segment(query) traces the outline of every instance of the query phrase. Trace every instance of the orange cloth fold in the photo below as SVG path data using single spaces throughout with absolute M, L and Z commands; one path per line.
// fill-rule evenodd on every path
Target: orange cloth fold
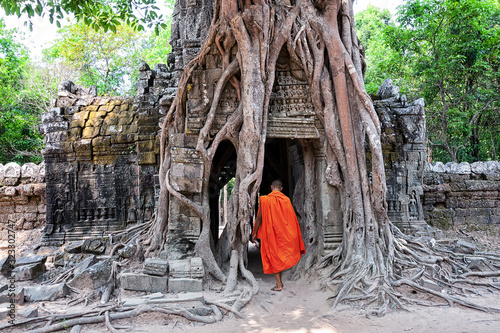
M 261 196 L 259 210 L 262 210 L 262 220 L 261 225 L 258 231 L 257 238 L 261 238 L 261 253 L 263 268 L 265 274 L 277 273 L 292 267 L 300 260 L 302 254 L 305 254 L 305 248 L 297 218 L 289 198 L 278 191 L 274 191 L 266 196 Z

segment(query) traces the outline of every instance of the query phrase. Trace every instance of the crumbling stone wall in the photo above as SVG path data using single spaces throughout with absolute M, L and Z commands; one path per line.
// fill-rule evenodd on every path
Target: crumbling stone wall
M 477 162 L 470 164 L 466 162 L 445 164 L 438 162 L 432 165 L 427 165 L 424 178 L 423 208 L 425 219 L 429 224 L 442 228 L 447 228 L 470 224 L 481 226 L 500 225 L 500 162 L 494 161 L 487 162 Z
M 423 193 L 422 183 L 426 160 L 426 149 L 425 142 L 426 132 L 424 102 L 423 98 L 409 103 L 404 95 L 400 95 L 398 87 L 393 85 L 392 80 L 386 79 L 377 92 L 379 100 L 373 102 L 381 123 L 382 133 L 381 137 L 383 154 L 385 164 L 387 191 L 386 199 L 388 207 L 388 219 L 401 229 L 407 232 L 413 232 L 425 226 L 421 197 Z
M 155 207 L 154 176 L 157 172 L 159 148 L 158 137 L 158 119 L 160 115 L 154 101 L 138 97 L 136 100 L 120 97 L 109 98 L 96 96 L 95 88 L 85 89 L 67 81 L 61 84 L 58 95 L 51 110 L 43 114 L 40 129 L 45 136 L 45 148 L 43 152 L 46 167 L 47 181 L 47 222 L 42 241 L 44 245 L 59 245 L 69 241 L 92 237 L 102 237 L 106 231 L 124 228 L 129 224 L 148 220 L 153 214 Z
M 28 230 L 45 225 L 46 208 L 45 201 L 45 168 L 44 163 L 37 165 L 33 163 L 28 163 L 21 166 L 16 163 L 8 163 L 5 165 L 0 164 L 0 240 L 4 241 L 8 239 L 7 223 L 14 222 L 16 230 Z

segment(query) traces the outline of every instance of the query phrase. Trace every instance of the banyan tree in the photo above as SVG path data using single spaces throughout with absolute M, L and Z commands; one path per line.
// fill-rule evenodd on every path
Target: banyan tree
M 444 266 L 454 266 L 435 251 L 403 234 L 388 221 L 386 199 L 386 183 L 381 144 L 381 125 L 370 96 L 365 91 L 363 80 L 365 66 L 363 49 L 357 37 L 351 0 L 217 0 L 213 9 L 213 17 L 207 35 L 196 54 L 184 67 L 175 98 L 164 118 L 161 132 L 160 191 L 156 215 L 150 229 L 142 238 L 146 256 L 162 251 L 176 242 L 179 206 L 186 207 L 201 224 L 198 237 L 194 240 L 194 255 L 201 257 L 209 276 L 224 283 L 227 291 L 233 290 L 243 277 L 251 286 L 252 293 L 258 292 L 258 284 L 245 266 L 246 249 L 256 211 L 257 195 L 266 194 L 261 185 L 269 181 L 265 168 L 266 149 L 271 149 L 269 127 L 277 120 L 273 106 L 279 103 L 280 72 L 284 68 L 308 87 L 309 111 L 321 130 L 316 146 L 308 139 L 298 139 L 303 161 L 302 172 L 294 184 L 288 184 L 291 192 L 295 189 L 303 236 L 307 252 L 294 272 L 296 276 L 318 272 L 324 286 L 334 290 L 335 303 L 352 301 L 375 305 L 374 313 L 384 313 L 392 303 L 402 307 L 407 298 L 396 290 L 403 284 L 443 298 L 450 303 L 469 304 L 452 296 L 446 296 L 416 283 L 415 279 L 424 275 L 449 282 L 453 279 Z M 317 226 L 315 211 L 318 186 L 325 183 L 336 190 L 341 202 L 338 214 L 342 220 L 342 241 L 333 251 L 325 252 L 318 239 L 324 236 Z M 229 204 L 226 231 L 226 253 L 230 258 L 220 258 L 214 248 L 213 217 L 218 206 L 213 204 L 214 190 L 213 182 L 214 170 L 223 170 L 230 158 L 235 161 L 225 176 L 234 178 L 234 186 Z M 325 169 L 318 174 L 314 168 L 314 151 L 320 149 L 325 159 Z M 179 142 L 188 137 L 192 138 L 189 153 L 179 151 Z M 194 171 L 180 162 L 191 157 L 197 159 L 198 171 Z M 190 184 L 179 184 L 179 173 L 192 176 Z M 193 125 L 193 114 L 201 119 L 197 127 Z M 229 259 L 228 272 L 222 269 L 225 259 Z M 193 89 L 199 98 L 198 103 L 190 95 Z M 227 102 L 230 92 L 234 98 L 231 104 Z M 185 190 L 191 186 L 197 187 L 196 191 Z

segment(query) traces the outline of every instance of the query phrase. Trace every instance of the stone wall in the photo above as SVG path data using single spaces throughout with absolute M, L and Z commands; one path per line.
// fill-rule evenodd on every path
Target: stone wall
M 494 161 L 487 162 L 477 162 L 470 164 L 466 162 L 460 163 L 449 163 L 445 164 L 438 162 L 432 165 L 427 165 L 424 178 L 423 206 L 425 219 L 429 224 L 442 228 L 447 228 L 470 224 L 479 226 L 500 225 L 500 162 Z
M 44 225 L 46 217 L 45 192 L 45 168 L 44 163 L 37 165 L 32 163 L 28 163 L 21 166 L 16 163 L 9 163 L 5 165 L 0 164 L 0 241 L 7 241 L 7 223 L 14 222 L 16 230 L 28 230 Z
M 390 221 L 406 232 L 412 232 L 425 226 L 424 216 L 420 197 L 423 193 L 422 183 L 426 160 L 426 150 L 425 141 L 426 133 L 424 99 L 419 99 L 409 103 L 404 95 L 399 95 L 399 88 L 393 85 L 392 80 L 386 79 L 377 92 L 379 100 L 373 102 L 381 123 L 382 132 L 381 139 L 386 174 L 388 215 Z
M 158 131 L 159 108 L 157 96 L 138 96 L 135 100 L 121 97 L 106 98 L 96 96 L 95 88 L 85 89 L 67 81 L 61 84 L 57 98 L 52 109 L 42 115 L 41 133 L 45 134 L 45 148 L 43 152 L 47 176 L 47 223 L 42 241 L 42 245 L 59 245 L 69 241 L 103 236 L 106 231 L 120 229 L 132 223 L 142 222 L 150 218 L 155 208 L 155 175 L 157 171 L 159 150 Z M 145 81 L 153 81 L 145 63 L 141 69 L 141 79 Z

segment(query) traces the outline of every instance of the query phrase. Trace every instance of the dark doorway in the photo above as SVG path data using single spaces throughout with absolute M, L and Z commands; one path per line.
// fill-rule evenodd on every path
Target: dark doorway
M 293 205 L 294 193 L 303 189 L 296 188 L 302 175 L 304 169 L 303 152 L 302 154 L 301 142 L 297 139 L 271 138 L 267 138 L 265 149 L 264 169 L 260 188 L 259 195 L 268 195 L 271 191 L 270 187 L 273 180 L 280 179 L 283 183 L 283 188 L 282 192 L 289 197 Z M 262 264 L 259 246 L 260 244 L 256 245 L 249 243 L 248 250 L 248 268 L 254 275 L 257 278 L 269 285 L 273 285 L 275 280 L 273 274 L 264 274 Z M 299 222 L 300 224 L 300 217 L 298 214 Z
M 301 146 L 299 140 L 295 139 L 284 139 L 268 138 L 265 147 L 265 155 L 263 175 L 260 190 L 260 195 L 266 195 L 271 191 L 270 186 L 273 180 L 280 179 L 283 183 L 283 188 L 282 192 L 292 200 L 296 184 L 303 171 L 303 159 Z
M 219 237 L 219 228 L 221 212 L 220 205 L 220 196 L 222 188 L 234 177 L 236 170 L 236 163 L 237 155 L 234 147 L 230 141 L 222 141 L 217 150 L 212 163 L 212 169 L 210 174 L 209 187 L 209 200 L 211 224 L 211 233 L 215 244 L 217 244 Z

